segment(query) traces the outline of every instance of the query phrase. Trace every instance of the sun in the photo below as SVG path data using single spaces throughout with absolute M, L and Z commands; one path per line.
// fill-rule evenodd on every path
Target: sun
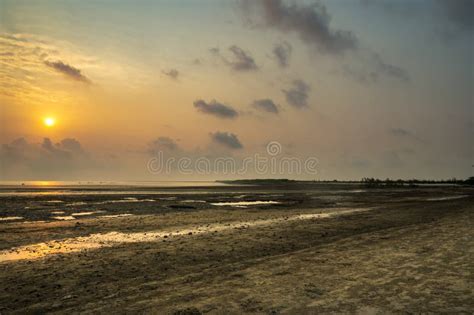
M 44 122 L 44 123 L 47 127 L 51 127 L 55 125 L 56 121 L 54 118 L 50 117 L 46 117 L 43 122 Z

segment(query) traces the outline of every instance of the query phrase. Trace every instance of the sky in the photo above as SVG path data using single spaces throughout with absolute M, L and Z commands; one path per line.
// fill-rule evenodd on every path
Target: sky
M 271 0 L 87 1 L 46 1 L 0 0 L 0 180 L 202 180 L 267 177 L 303 179 L 420 178 L 433 179 L 473 177 L 473 135 L 474 127 L 473 94 L 474 0 L 376 0 L 296 1 Z M 236 165 L 230 170 L 216 167 L 215 160 L 231 158 Z M 263 158 L 267 168 L 256 168 L 256 156 Z M 54 125 L 46 126 L 45 118 L 54 119 Z M 155 167 L 162 162 L 170 168 Z

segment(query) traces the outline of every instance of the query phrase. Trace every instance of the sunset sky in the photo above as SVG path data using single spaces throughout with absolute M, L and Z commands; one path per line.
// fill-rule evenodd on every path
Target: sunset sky
M 319 159 L 318 174 L 279 174 L 275 176 L 308 179 L 359 179 L 366 176 L 401 178 L 465 178 L 473 175 L 473 71 L 473 0 L 392 1 L 365 0 L 335 1 L 220 1 L 44 1 L 0 0 L 0 180 L 153 180 L 237 178 L 223 175 L 150 174 L 146 163 L 158 149 L 169 155 L 212 158 L 223 156 L 242 158 L 265 152 L 267 143 L 276 141 L 282 145 L 282 156 Z M 51 127 L 44 124 L 47 117 L 55 120 Z M 241 177 L 256 177 L 251 171 Z

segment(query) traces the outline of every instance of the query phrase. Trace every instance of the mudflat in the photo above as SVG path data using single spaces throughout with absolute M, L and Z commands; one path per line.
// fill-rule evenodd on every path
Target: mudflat
M 301 185 L 297 187 L 220 187 L 178 190 L 143 191 L 48 191 L 8 192 L 1 195 L 0 224 L 0 313 L 75 313 L 230 314 L 253 313 L 257 314 L 384 313 L 472 313 L 474 309 L 474 228 L 474 192 L 473 188 L 449 186 L 370 189 L 359 185 Z

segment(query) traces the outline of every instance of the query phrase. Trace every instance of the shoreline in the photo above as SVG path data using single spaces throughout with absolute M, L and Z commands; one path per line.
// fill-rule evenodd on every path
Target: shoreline
M 474 258 L 474 195 L 471 190 L 459 189 L 449 192 L 430 188 L 411 192 L 386 191 L 342 194 L 350 207 L 335 207 L 340 198 L 324 199 L 326 195 L 303 194 L 304 202 L 253 206 L 241 208 L 227 206 L 210 208 L 206 202 L 201 208 L 152 213 L 142 210 L 131 216 L 110 218 L 84 217 L 72 221 L 12 222 L 0 224 L 0 238 L 9 242 L 4 249 L 42 242 L 52 242 L 117 232 L 129 236 L 138 236 L 138 241 L 114 243 L 110 246 L 35 259 L 0 263 L 0 312 L 7 314 L 28 312 L 77 313 L 115 312 L 120 314 L 142 312 L 154 314 L 172 314 L 178 311 L 195 310 L 207 314 L 276 313 L 287 314 L 345 312 L 349 313 L 448 312 L 468 312 L 474 308 L 472 300 L 472 262 Z M 341 211 L 343 209 L 372 209 L 321 218 L 316 215 Z M 431 201 L 426 199 L 448 196 L 467 195 L 462 198 Z M 198 200 L 191 193 L 181 200 Z M 128 205 L 119 203 L 112 205 L 123 210 Z M 260 198 L 247 193 L 246 200 Z M 285 194 L 279 200 L 296 199 Z M 215 200 L 224 197 L 212 195 L 207 197 Z M 138 210 L 144 206 L 136 203 L 132 205 Z M 223 228 L 214 233 L 216 225 Z M 197 233 L 195 227 L 207 232 Z

